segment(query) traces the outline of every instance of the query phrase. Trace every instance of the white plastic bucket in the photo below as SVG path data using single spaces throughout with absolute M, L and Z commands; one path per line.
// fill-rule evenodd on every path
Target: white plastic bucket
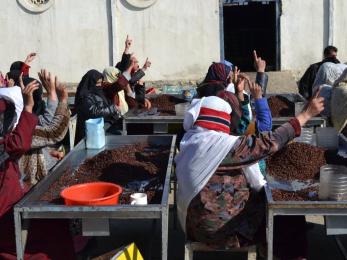
M 104 127 L 104 119 L 102 118 L 98 118 L 94 119 L 90 119 L 85 122 L 86 130 L 86 148 L 89 149 L 100 149 L 105 146 L 106 141 Z

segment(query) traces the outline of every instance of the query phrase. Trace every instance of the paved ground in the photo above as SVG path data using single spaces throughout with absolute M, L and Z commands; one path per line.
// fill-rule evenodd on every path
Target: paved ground
M 91 239 L 89 247 L 80 259 L 90 259 L 91 256 L 96 256 L 120 247 L 134 241 L 138 246 L 146 259 L 160 259 L 160 232 L 158 224 L 153 232 L 153 221 L 124 220 L 120 221 L 113 221 L 111 224 L 111 237 L 99 237 Z M 309 239 L 309 260 L 344 260 L 337 246 L 333 237 L 327 236 L 325 234 L 323 218 L 314 216 L 307 219 L 308 223 L 313 223 L 308 233 Z M 184 260 L 184 234 L 178 229 L 174 229 L 172 211 L 170 216 L 169 237 L 169 260 Z M 201 260 L 240 260 L 247 259 L 246 254 L 225 253 L 219 252 L 217 253 L 198 253 L 194 255 L 194 259 Z M 342 236 L 342 241 L 347 247 L 347 236 Z

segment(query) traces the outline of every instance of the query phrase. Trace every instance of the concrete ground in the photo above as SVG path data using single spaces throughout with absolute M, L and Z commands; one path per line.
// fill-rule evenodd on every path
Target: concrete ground
M 91 239 L 88 247 L 81 256 L 80 259 L 91 259 L 102 254 L 133 242 L 138 246 L 145 259 L 150 259 L 157 260 L 161 259 L 160 251 L 161 249 L 160 222 L 155 223 L 150 220 L 116 220 L 111 222 L 111 237 L 95 237 Z M 335 242 L 334 237 L 326 236 L 323 218 L 318 216 L 307 217 L 307 222 L 311 224 L 308 232 L 309 242 L 309 260 L 342 260 L 344 259 Z M 184 235 L 180 228 L 175 228 L 173 224 L 173 211 L 170 210 L 169 238 L 168 253 L 168 260 L 184 260 Z M 247 259 L 246 254 L 242 253 L 211 252 L 207 253 L 201 252 L 194 254 L 194 259 L 199 260 L 243 260 Z M 342 242 L 347 248 L 347 236 L 342 236 Z

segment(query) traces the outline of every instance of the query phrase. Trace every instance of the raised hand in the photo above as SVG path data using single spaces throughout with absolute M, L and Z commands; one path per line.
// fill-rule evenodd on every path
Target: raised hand
M 129 54 L 130 49 L 132 45 L 132 41 L 134 41 L 128 37 L 130 36 L 128 34 L 125 41 L 125 51 L 123 51 L 127 54 Z
M 253 82 L 249 82 L 249 87 L 251 95 L 254 99 L 261 99 L 262 97 L 262 90 L 261 88 L 257 83 Z
M 149 57 L 147 57 L 142 69 L 145 70 L 147 70 L 149 67 L 150 69 L 151 63 L 148 58 Z
M 2 72 L 0 70 L 0 87 L 2 87 L 6 86 L 6 79 L 4 77 Z
M 301 126 L 304 126 L 308 120 L 309 120 L 313 117 L 320 114 L 324 109 L 324 98 L 319 96 L 321 90 L 321 86 L 310 100 L 305 107 L 301 113 L 296 117 L 300 123 Z
M 28 85 L 23 88 L 22 87 L 22 91 L 24 102 L 24 108 L 26 112 L 32 113 L 32 110 L 34 105 L 33 92 L 39 88 L 39 85 L 36 80 L 33 81 L 28 84 Z
M 52 101 L 57 101 L 58 99 L 56 91 L 56 81 L 57 77 L 56 77 L 45 69 L 41 69 L 41 70 L 38 74 L 39 77 L 41 82 L 47 93 L 48 99 Z
M 62 102 L 67 103 L 68 101 L 68 92 L 65 84 L 60 83 L 57 77 L 56 76 L 55 84 L 55 88 L 59 98 L 59 101 Z
M 24 63 L 29 65 L 35 58 L 37 54 L 33 52 L 33 53 L 28 54 L 28 56 L 26 58 Z
M 253 53 L 254 65 L 257 72 L 265 72 L 266 66 L 266 61 L 261 59 L 262 58 L 257 56 L 257 53 L 254 49 Z

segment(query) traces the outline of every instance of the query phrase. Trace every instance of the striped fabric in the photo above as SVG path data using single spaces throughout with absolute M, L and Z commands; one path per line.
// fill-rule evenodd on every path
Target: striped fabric
M 201 107 L 199 115 L 195 123 L 195 125 L 211 130 L 226 132 L 228 135 L 230 131 L 230 118 L 231 120 L 230 114 L 212 109 L 204 107 Z

